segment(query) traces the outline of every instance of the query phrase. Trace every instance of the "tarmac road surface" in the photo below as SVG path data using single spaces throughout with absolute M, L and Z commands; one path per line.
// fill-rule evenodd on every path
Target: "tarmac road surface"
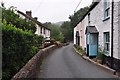
M 108 71 L 104 70 L 103 69 L 99 67 L 94 64 L 93 64 L 88 61 L 84 59 L 80 56 L 77 54 L 76 53 L 73 48 L 73 44 L 71 42 L 70 45 L 66 46 L 64 46 L 53 51 L 44 61 L 41 67 L 41 70 L 39 74 L 38 73 L 38 78 L 115 78 L 115 76 L 114 76 L 110 73 Z

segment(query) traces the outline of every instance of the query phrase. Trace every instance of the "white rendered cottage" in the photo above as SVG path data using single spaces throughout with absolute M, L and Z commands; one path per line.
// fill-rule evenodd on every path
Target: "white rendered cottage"
M 19 11 L 17 11 L 20 16 L 20 17 L 33 21 L 36 25 L 36 29 L 37 27 L 35 34 L 40 35 L 42 35 L 43 36 L 45 40 L 50 40 L 50 29 L 46 27 L 40 22 L 37 20 L 37 17 L 32 18 L 32 12 L 30 11 L 26 11 L 26 14 L 25 14 L 22 12 L 18 10 Z
M 89 10 L 88 11 L 79 22 L 74 29 L 74 44 L 76 44 L 80 46 L 85 50 L 87 55 L 91 57 L 96 56 L 100 50 L 101 51 L 102 51 L 104 55 L 104 63 L 105 63 L 109 66 L 117 70 L 120 70 L 120 1 L 114 2 L 116 1 L 110 2 L 113 0 L 97 0 L 97 2 L 93 2 Z

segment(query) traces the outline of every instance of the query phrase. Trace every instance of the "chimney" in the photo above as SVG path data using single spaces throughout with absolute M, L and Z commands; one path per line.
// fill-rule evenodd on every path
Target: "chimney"
M 37 17 L 33 17 L 35 18 L 33 19 L 37 21 L 38 18 Z
M 30 16 L 31 18 L 32 16 L 32 12 L 30 11 L 26 11 L 26 15 Z

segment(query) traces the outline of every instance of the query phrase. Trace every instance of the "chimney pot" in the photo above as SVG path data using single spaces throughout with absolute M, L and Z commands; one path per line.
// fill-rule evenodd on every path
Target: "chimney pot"
M 38 18 L 37 17 L 33 17 L 35 18 L 33 19 L 37 21 Z
M 26 11 L 26 15 L 30 16 L 31 18 L 32 16 L 32 12 L 30 11 Z

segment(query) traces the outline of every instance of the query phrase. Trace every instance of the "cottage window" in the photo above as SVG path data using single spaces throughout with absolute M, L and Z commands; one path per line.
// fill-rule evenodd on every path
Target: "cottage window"
M 110 4 L 109 0 L 104 0 L 104 19 L 108 18 L 110 14 Z
M 50 35 L 50 31 L 48 29 L 48 35 Z
M 88 24 L 90 27 L 90 12 L 88 15 Z
M 104 47 L 105 51 L 109 51 L 110 49 L 110 37 L 109 32 L 105 32 L 104 34 L 104 38 L 105 42 Z
M 42 33 L 42 26 L 41 28 L 41 35 Z
M 45 27 L 44 29 L 44 35 L 45 33 Z
M 49 30 L 47 30 L 48 34 L 49 36 Z

